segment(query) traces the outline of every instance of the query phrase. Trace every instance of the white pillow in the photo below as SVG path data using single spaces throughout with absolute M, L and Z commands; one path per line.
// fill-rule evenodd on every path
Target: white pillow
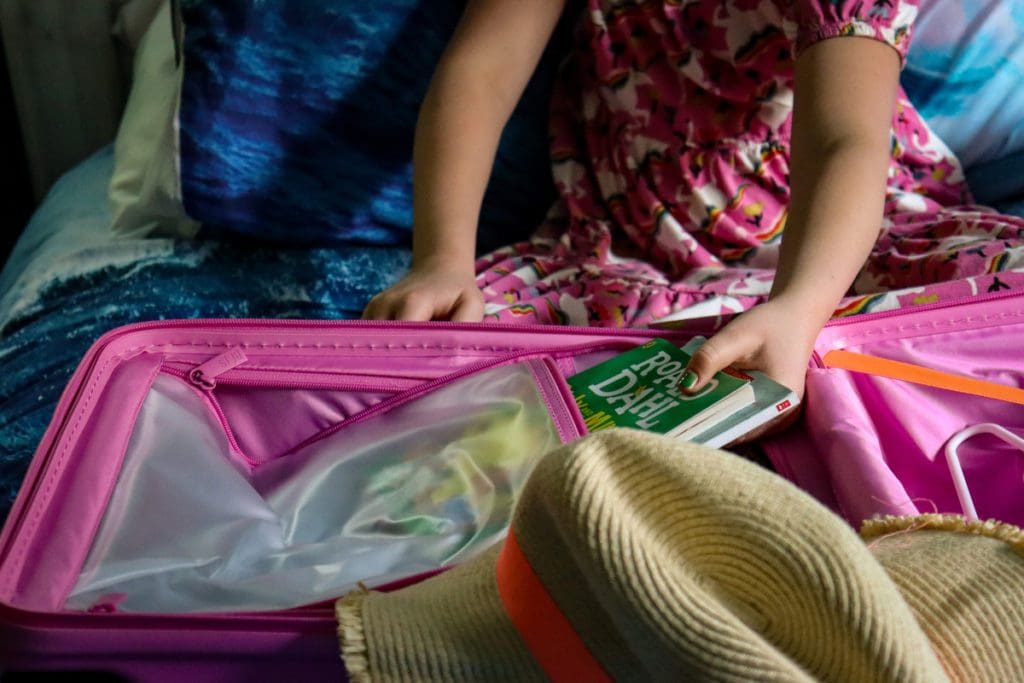
M 182 203 L 179 175 L 177 171 L 178 147 L 177 113 L 180 97 L 183 69 L 176 65 L 170 6 L 169 0 L 164 0 L 140 41 L 134 60 L 133 83 L 114 145 L 115 163 L 109 194 L 113 218 L 113 231 L 133 237 L 159 236 L 194 237 L 200 226 L 185 214 Z
M 137 52 L 141 40 L 145 32 L 151 24 L 154 16 L 161 8 L 164 0 L 119 0 L 120 4 L 112 31 L 116 39 L 133 55 Z

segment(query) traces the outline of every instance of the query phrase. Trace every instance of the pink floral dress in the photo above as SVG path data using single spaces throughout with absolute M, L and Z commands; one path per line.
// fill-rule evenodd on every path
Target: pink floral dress
M 476 265 L 489 320 L 622 326 L 646 324 L 659 319 L 715 316 L 742 311 L 764 300 L 769 292 L 789 203 L 788 173 L 794 60 L 799 53 L 817 41 L 845 36 L 864 36 L 886 42 L 904 56 L 910 40 L 917 0 L 585 0 L 577 9 L 576 50 L 566 63 L 551 106 L 552 168 L 561 197 L 533 239 L 484 256 Z M 1024 220 L 972 205 L 959 162 L 927 126 L 901 91 L 892 124 L 892 156 L 881 236 L 836 316 L 950 299 L 1024 285 Z

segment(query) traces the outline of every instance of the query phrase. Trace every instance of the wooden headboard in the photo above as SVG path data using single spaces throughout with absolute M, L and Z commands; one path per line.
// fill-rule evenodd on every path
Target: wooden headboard
M 160 4 L 160 0 L 0 0 L 0 23 L 15 103 L 24 141 L 33 193 L 37 202 L 62 173 L 114 138 L 130 85 L 131 55 L 140 35 Z

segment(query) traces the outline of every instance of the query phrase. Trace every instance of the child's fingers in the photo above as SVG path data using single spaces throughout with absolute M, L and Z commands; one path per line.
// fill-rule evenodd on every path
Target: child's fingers
M 406 294 L 393 309 L 394 314 L 393 319 L 411 321 L 428 321 L 434 319 L 435 309 L 435 302 L 433 297 L 428 294 L 417 291 L 413 291 Z
M 448 320 L 463 322 L 478 322 L 482 321 L 484 308 L 482 296 L 475 287 L 471 290 L 450 287 L 446 288 L 426 286 L 421 283 L 400 283 L 400 284 L 373 297 L 363 311 L 362 318 L 370 320 L 400 320 L 415 321 Z
M 454 322 L 478 322 L 482 321 L 484 309 L 482 300 L 477 296 L 462 296 L 457 302 L 455 307 L 452 312 L 451 319 Z
M 361 318 L 364 320 L 381 320 L 390 318 L 389 307 L 386 299 L 379 294 L 370 299 L 363 312 Z
M 752 336 L 743 334 L 734 328 L 727 327 L 703 343 L 693 355 L 680 383 L 681 388 L 685 391 L 692 392 L 699 390 L 719 371 L 741 360 L 751 356 L 758 343 Z

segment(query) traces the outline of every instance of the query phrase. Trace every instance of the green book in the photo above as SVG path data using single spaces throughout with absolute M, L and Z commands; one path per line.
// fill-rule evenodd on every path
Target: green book
M 691 395 L 679 391 L 678 384 L 690 359 L 690 353 L 663 339 L 657 338 L 568 378 L 577 405 L 590 432 L 618 426 L 637 428 L 685 439 L 707 431 L 719 421 L 755 402 L 750 376 L 733 370 L 718 372 L 701 392 Z

